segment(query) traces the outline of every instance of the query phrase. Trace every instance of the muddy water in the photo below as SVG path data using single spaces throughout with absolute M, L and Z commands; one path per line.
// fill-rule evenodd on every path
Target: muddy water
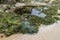
M 26 35 L 20 34 L 15 34 L 9 37 L 2 39 L 0 39 L 1 40 L 60 40 L 60 23 L 56 23 L 48 26 L 44 26 L 39 28 L 39 32 L 38 33 L 33 35 L 25 34 Z

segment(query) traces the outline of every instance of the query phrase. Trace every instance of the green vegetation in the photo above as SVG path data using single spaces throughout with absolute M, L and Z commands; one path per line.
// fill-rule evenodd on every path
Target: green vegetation
M 60 18 L 58 16 L 60 16 L 60 13 L 57 12 L 58 10 L 60 10 L 60 5 L 55 5 L 55 6 L 40 6 L 40 7 L 22 7 L 22 8 L 17 8 L 15 10 L 12 10 L 13 7 L 16 6 L 14 5 L 14 6 L 9 5 L 4 9 L 4 7 L 0 7 L 0 8 L 2 8 L 2 9 L 0 9 L 0 33 L 4 33 L 6 36 L 9 36 L 16 33 L 23 33 L 23 34 L 26 34 L 27 33 L 27 34 L 33 34 L 38 32 L 38 28 L 39 28 L 39 26 L 42 24 L 42 25 L 50 25 L 56 22 L 57 20 L 60 20 Z M 36 15 L 31 15 L 32 9 L 35 8 L 37 10 L 40 11 L 39 16 L 36 16 Z M 43 18 L 42 17 L 39 17 L 39 16 L 42 16 L 40 15 L 41 13 L 44 13 L 47 16 Z M 47 9 L 44 9 L 46 7 Z M 6 11 L 9 11 L 9 12 L 6 12 Z M 1 10 L 3 10 L 1 11 Z M 58 3 L 59 4 L 59 3 Z M 12 5 L 13 5 L 13 4 Z M 10 11 L 9 11 L 10 10 Z

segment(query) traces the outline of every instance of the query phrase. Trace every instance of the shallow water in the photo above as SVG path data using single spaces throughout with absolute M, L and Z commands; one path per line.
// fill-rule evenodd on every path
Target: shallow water
M 37 16 L 43 18 L 45 18 L 47 15 L 44 13 L 40 13 L 42 12 L 36 9 L 34 7 L 31 12 L 31 15 Z

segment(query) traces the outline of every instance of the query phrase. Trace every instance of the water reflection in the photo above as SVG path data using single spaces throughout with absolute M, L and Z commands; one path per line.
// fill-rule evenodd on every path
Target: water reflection
M 39 15 L 40 11 L 36 10 L 37 9 L 32 9 L 31 15 L 37 15 L 35 16 Z
M 31 12 L 31 15 L 34 15 L 39 17 L 44 18 L 47 16 L 46 14 L 41 12 L 42 11 L 36 10 L 34 7 Z
M 24 21 L 23 22 L 22 28 L 23 27 L 22 29 L 25 31 L 24 32 L 31 34 L 33 34 L 38 32 L 38 28 L 33 25 L 30 25 L 30 24 L 27 18 L 26 17 Z M 24 28 L 25 29 L 23 29 L 23 28 Z

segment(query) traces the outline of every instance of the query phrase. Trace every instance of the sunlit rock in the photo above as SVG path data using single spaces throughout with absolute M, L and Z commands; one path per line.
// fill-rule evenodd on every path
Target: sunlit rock
M 16 7 L 25 6 L 25 4 L 23 3 L 16 3 L 15 5 Z
M 60 13 L 60 10 L 56 11 L 59 13 Z

